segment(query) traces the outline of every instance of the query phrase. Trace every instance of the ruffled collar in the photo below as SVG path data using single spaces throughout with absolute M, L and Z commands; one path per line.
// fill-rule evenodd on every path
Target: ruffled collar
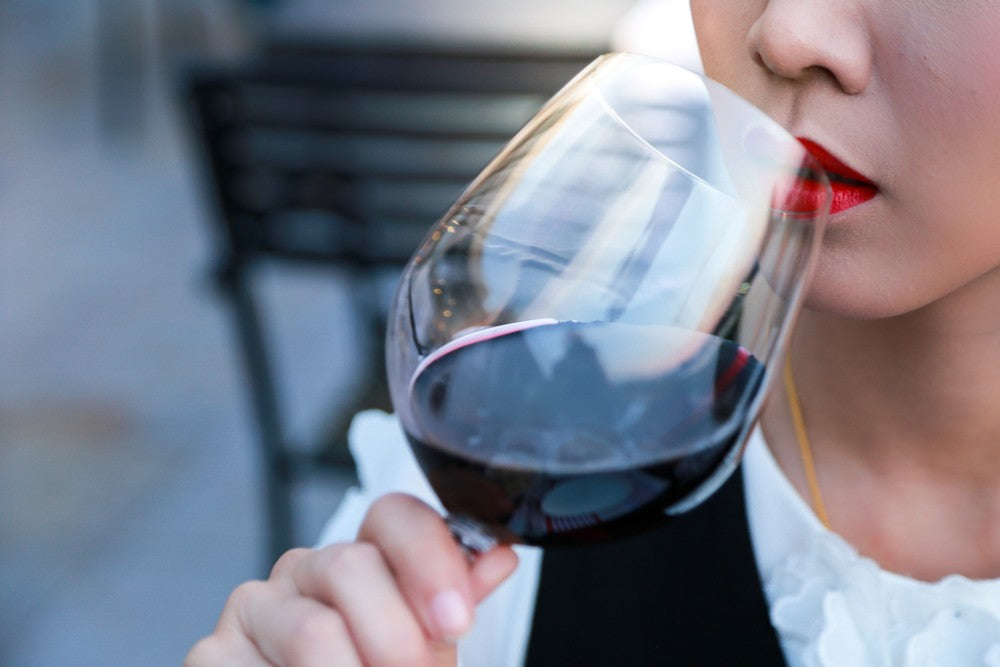
M 845 540 L 822 525 L 782 473 L 758 430 L 751 439 L 744 460 L 747 508 L 756 559 L 770 607 L 771 620 L 779 634 L 789 666 L 929 666 L 984 665 L 1000 667 L 1000 580 L 972 580 L 955 574 L 936 582 L 920 581 L 881 569 L 877 563 L 858 554 Z

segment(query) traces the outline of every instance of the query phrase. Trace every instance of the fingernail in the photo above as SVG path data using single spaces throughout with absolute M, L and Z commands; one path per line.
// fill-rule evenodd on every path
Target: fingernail
M 471 621 L 471 615 L 466 601 L 458 591 L 450 589 L 437 594 L 430 603 L 430 613 L 442 639 L 449 641 L 457 641 L 466 631 Z

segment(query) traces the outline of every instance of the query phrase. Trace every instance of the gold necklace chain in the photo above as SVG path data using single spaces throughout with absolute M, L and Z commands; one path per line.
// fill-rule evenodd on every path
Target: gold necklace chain
M 814 512 L 825 528 L 830 529 L 830 524 L 818 483 L 812 451 L 803 418 L 801 405 L 793 377 L 790 358 L 786 358 L 783 375 L 784 385 L 801 458 L 812 501 Z

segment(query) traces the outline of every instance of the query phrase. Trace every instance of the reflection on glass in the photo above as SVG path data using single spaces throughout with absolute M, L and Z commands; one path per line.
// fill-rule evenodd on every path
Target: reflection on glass
M 632 532 L 699 503 L 733 471 L 770 379 L 768 365 L 780 355 L 816 250 L 830 196 L 824 174 L 798 142 L 767 117 L 723 87 L 686 70 L 645 57 L 617 54 L 600 59 L 553 98 L 492 162 L 429 234 L 405 272 L 394 306 L 387 346 L 393 401 L 420 462 L 446 508 L 502 539 L 540 544 L 587 541 Z

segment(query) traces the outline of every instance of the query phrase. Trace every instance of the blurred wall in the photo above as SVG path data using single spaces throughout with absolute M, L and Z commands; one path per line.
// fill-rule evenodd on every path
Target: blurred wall
M 507 0 L 503 2 L 488 0 L 292 0 L 270 2 L 270 8 L 280 29 L 295 31 L 418 39 L 439 39 L 453 42 L 531 45 L 571 48 L 606 44 L 615 24 L 635 2 L 631 0 Z

